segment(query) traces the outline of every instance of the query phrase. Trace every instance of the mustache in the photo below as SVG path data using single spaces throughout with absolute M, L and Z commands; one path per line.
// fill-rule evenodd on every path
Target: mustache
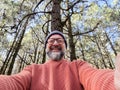
M 62 47 L 57 45 L 58 46 L 51 46 L 50 49 L 51 50 L 55 49 L 62 50 Z

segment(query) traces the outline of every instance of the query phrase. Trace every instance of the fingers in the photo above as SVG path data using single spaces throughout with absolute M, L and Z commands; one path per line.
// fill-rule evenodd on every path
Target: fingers
M 115 69 L 117 69 L 120 73 L 120 53 L 116 56 L 115 65 Z
M 114 82 L 116 90 L 120 90 L 120 55 L 119 53 L 116 57 L 115 63 L 115 67 L 114 78 Z

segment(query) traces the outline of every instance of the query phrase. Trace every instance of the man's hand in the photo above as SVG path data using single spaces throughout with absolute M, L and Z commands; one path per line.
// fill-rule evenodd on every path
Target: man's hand
M 118 54 L 115 61 L 115 69 L 114 82 L 115 84 L 116 90 L 120 90 L 120 54 Z

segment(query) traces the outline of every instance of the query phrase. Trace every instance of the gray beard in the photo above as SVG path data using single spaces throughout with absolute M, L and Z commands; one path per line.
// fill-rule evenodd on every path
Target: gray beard
M 50 59 L 58 61 L 59 60 L 61 60 L 64 55 L 64 52 L 60 51 L 61 52 L 56 52 L 48 51 L 47 54 Z

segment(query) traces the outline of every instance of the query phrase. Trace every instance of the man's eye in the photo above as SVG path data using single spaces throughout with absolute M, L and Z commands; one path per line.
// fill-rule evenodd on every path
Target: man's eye
M 49 45 L 50 44 L 53 44 L 55 41 L 60 44 L 62 44 L 64 41 L 61 39 L 52 39 L 48 40 Z
M 59 39 L 56 41 L 61 42 L 63 41 Z
M 52 43 L 55 41 L 53 40 L 48 41 L 51 43 Z

